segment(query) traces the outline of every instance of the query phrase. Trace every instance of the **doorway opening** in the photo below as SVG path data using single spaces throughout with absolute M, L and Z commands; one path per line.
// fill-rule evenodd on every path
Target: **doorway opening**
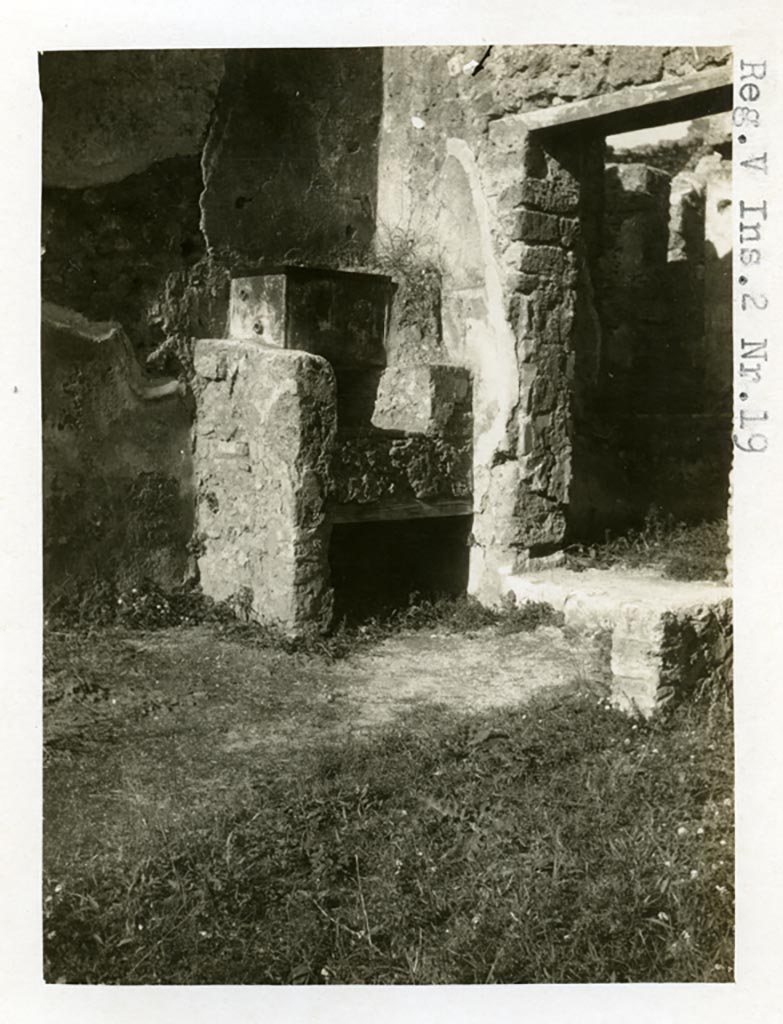
M 731 462 L 732 368 L 731 130 L 728 115 L 719 114 L 606 137 L 603 180 L 582 191 L 591 199 L 581 212 L 584 236 L 589 239 L 576 313 L 573 421 L 573 473 L 568 527 L 569 543 L 594 543 L 642 525 L 653 508 L 665 519 L 693 525 L 727 519 Z

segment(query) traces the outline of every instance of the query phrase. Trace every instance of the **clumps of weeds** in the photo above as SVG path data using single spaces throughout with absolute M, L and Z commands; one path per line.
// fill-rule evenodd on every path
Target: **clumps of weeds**
M 196 584 L 187 583 L 177 586 L 165 587 L 148 578 L 125 582 L 113 577 L 96 576 L 77 580 L 69 580 L 51 589 L 45 602 L 46 624 L 58 627 L 125 626 L 131 629 L 153 629 L 209 623 L 229 622 L 236 617 L 236 610 L 230 602 L 216 602 L 206 596 Z
M 692 525 L 681 522 L 653 507 L 646 515 L 643 526 L 616 537 L 607 534 L 604 544 L 574 545 L 566 550 L 566 565 L 573 571 L 582 571 L 592 568 L 606 569 L 615 566 L 630 568 L 648 568 L 658 570 L 664 577 L 677 580 L 721 580 L 725 578 L 728 549 L 728 528 L 726 519 Z
M 399 229 L 379 233 L 371 261 L 379 272 L 386 274 L 399 285 L 395 302 L 397 309 L 397 321 L 400 327 L 414 327 L 440 335 L 442 272 L 441 261 L 431 254 L 431 248 L 413 233 Z
M 499 606 L 486 606 L 470 595 L 443 595 L 428 597 L 413 592 L 406 606 L 349 626 L 344 620 L 327 640 L 315 641 L 328 644 L 331 652 L 337 657 L 344 657 L 363 646 L 380 642 L 403 632 L 420 631 L 470 635 L 482 630 L 493 630 L 499 635 L 528 632 L 544 626 L 563 626 L 563 616 L 544 602 L 529 602 L 518 605 L 511 593 Z
M 429 630 L 463 634 L 493 627 L 500 635 L 531 631 L 541 626 L 562 624 L 562 617 L 546 603 L 530 602 L 518 605 L 511 594 L 499 607 L 485 606 L 469 595 L 426 597 L 414 593 L 406 606 L 359 624 L 339 620 L 328 631 L 311 624 L 290 633 L 274 623 L 262 621 L 254 612 L 252 594 L 243 588 L 226 600 L 218 602 L 204 595 L 197 583 L 166 588 L 148 579 L 121 586 L 116 580 L 97 578 L 78 581 L 53 591 L 46 603 L 46 625 L 48 629 L 89 629 L 97 627 L 122 627 L 132 630 L 148 631 L 177 627 L 208 625 L 221 637 L 266 649 L 336 661 L 371 643 L 375 643 L 406 630 Z
M 441 295 L 443 271 L 442 262 L 431 240 L 404 226 L 388 227 L 382 225 L 372 243 L 349 240 L 329 248 L 316 250 L 300 249 L 290 250 L 284 259 L 291 264 L 382 274 L 392 279 L 397 287 L 394 302 L 394 315 L 397 326 L 401 328 L 415 328 L 423 335 L 440 338 Z
M 509 594 L 500 606 L 487 606 L 468 595 L 427 599 L 414 594 L 408 607 L 391 615 L 387 626 L 390 630 L 403 629 L 428 629 L 454 633 L 468 633 L 487 628 L 494 628 L 501 635 L 532 631 L 541 626 L 562 626 L 562 617 L 548 604 L 541 602 L 529 602 L 518 604 L 513 595 Z
M 733 760 L 731 702 L 709 697 L 650 720 L 627 716 L 602 697 L 580 690 L 537 698 L 515 708 L 467 716 L 423 705 L 375 736 L 323 747 L 282 767 L 260 766 L 243 805 L 207 821 L 149 835 L 145 850 L 118 849 L 112 857 L 59 868 L 43 887 L 46 979 L 68 983 L 170 984 L 475 984 L 733 981 Z

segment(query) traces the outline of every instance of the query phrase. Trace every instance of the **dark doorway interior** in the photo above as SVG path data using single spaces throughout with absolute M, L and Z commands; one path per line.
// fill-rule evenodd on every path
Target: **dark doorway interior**
M 343 524 L 333 526 L 330 547 L 330 567 L 335 596 L 335 620 L 356 623 L 406 606 L 415 593 L 429 599 L 443 595 L 455 597 L 465 592 L 468 578 L 469 539 L 472 526 L 472 515 L 413 520 Z
M 726 518 L 730 467 L 732 402 L 730 120 L 721 116 L 608 139 L 603 171 L 583 182 L 580 216 L 585 242 L 576 312 L 573 476 L 569 512 L 569 539 L 578 542 L 601 542 L 607 531 L 617 533 L 642 524 L 653 507 L 679 521 L 693 524 Z

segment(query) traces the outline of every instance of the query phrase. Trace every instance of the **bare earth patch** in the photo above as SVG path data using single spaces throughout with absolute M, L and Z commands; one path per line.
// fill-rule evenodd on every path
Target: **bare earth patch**
M 176 628 L 140 634 L 105 630 L 77 640 L 77 634 L 57 634 L 49 640 L 55 688 L 84 684 L 85 692 L 49 704 L 46 730 L 50 759 L 45 778 L 46 864 L 54 874 L 60 861 L 92 857 L 150 832 L 220 811 L 242 797 L 244 784 L 263 766 L 295 759 L 310 747 L 328 745 L 387 724 L 416 705 L 435 704 L 452 711 L 479 711 L 516 705 L 538 691 L 599 677 L 601 652 L 597 643 L 546 625 L 533 632 L 501 636 L 492 628 L 469 634 L 406 632 L 368 647 L 339 662 L 280 652 L 226 639 L 209 627 Z

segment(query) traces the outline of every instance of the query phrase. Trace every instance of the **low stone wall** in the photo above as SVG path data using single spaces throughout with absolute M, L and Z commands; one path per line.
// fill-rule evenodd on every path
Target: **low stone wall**
M 188 547 L 192 534 L 191 405 L 177 381 L 152 381 L 141 372 L 127 337 L 116 323 L 93 323 L 70 310 L 44 302 L 42 313 L 43 512 L 44 534 L 44 576 L 47 598 L 53 598 L 63 587 L 75 589 L 105 580 L 129 586 L 147 576 L 168 586 L 181 583 L 189 567 Z
M 672 581 L 649 572 L 618 570 L 589 570 L 578 573 L 560 569 L 544 573 L 507 577 L 508 588 L 520 602 L 545 601 L 562 614 L 566 627 L 584 633 L 607 633 L 607 670 L 610 676 L 611 699 L 624 710 L 649 715 L 655 710 L 683 700 L 701 686 L 731 683 L 733 660 L 732 598 L 730 589 L 724 583 Z

